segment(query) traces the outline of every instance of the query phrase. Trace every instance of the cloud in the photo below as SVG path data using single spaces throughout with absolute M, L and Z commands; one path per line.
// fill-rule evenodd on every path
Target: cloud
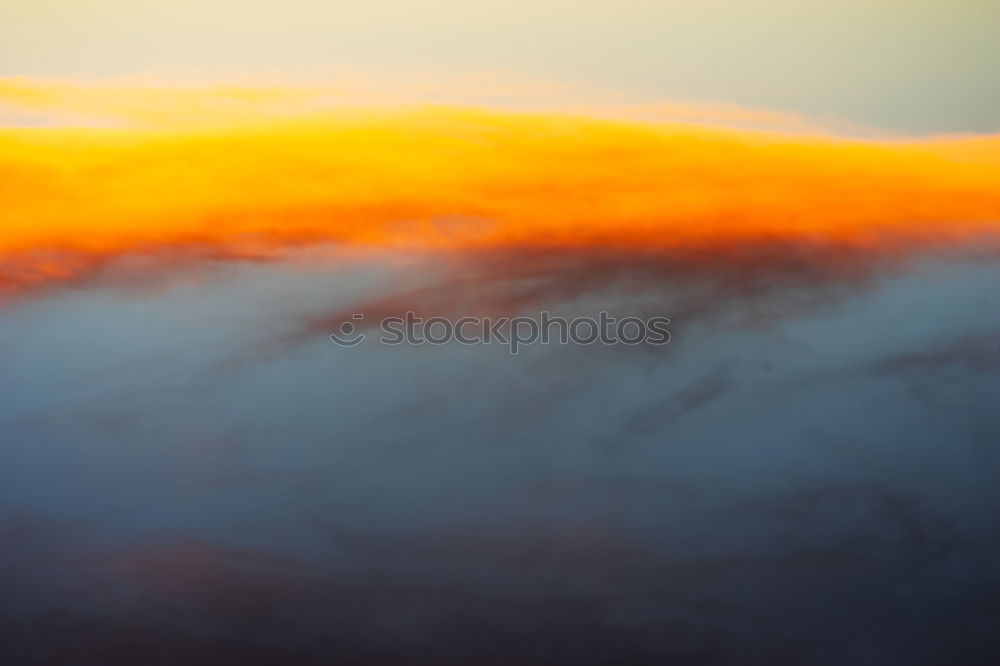
M 890 261 L 929 248 L 995 238 L 1000 226 L 1000 139 L 986 138 L 903 141 L 850 140 L 653 123 L 613 121 L 569 115 L 507 112 L 444 107 L 308 110 L 309 91 L 237 87 L 226 91 L 186 90 L 175 113 L 198 117 L 221 96 L 240 118 L 202 127 L 157 125 L 157 120 L 127 128 L 7 128 L 0 131 L 0 201 L 6 221 L 0 235 L 0 289 L 9 299 L 48 286 L 88 280 L 102 267 L 129 257 L 177 256 L 282 258 L 288 249 L 317 244 L 455 254 L 500 250 L 526 255 L 549 249 L 591 252 L 596 249 L 700 258 L 708 265 L 741 255 L 741 246 L 787 248 L 792 258 L 810 250 L 832 270 L 847 253 Z M 29 86 L 28 102 L 58 107 L 78 93 L 95 104 L 121 105 L 161 109 L 173 90 L 64 89 Z
M 61 287 L 100 285 L 134 288 L 197 275 L 195 268 L 257 262 L 238 282 L 129 307 L 100 293 L 5 317 L 5 498 L 71 518 L 52 519 L 0 505 L 0 589 L 11 591 L 0 614 L 0 642 L 11 663 L 192 664 L 683 664 L 993 663 L 997 645 L 993 610 L 1000 548 L 994 524 L 995 326 L 972 297 L 991 294 L 994 273 L 955 274 L 930 293 L 911 259 L 959 250 L 992 258 L 999 211 L 996 138 L 854 141 L 439 107 L 277 117 L 262 107 L 300 104 L 263 93 L 255 103 L 233 96 L 241 121 L 203 126 L 17 129 L 0 132 L 0 276 L 7 297 L 29 299 Z M 680 327 L 735 313 L 742 328 L 677 338 L 685 354 L 623 357 L 613 350 L 538 347 L 516 360 L 478 348 L 333 350 L 202 378 L 204 372 L 281 321 L 288 330 L 279 347 L 312 338 L 358 310 L 374 318 L 412 309 L 431 314 L 504 313 L 581 303 L 671 315 Z M 348 272 L 283 279 L 264 262 L 345 264 L 364 255 L 387 270 L 375 287 Z M 804 323 L 788 315 L 820 312 L 899 270 L 893 292 Z M 940 330 L 921 328 L 930 308 Z M 347 251 L 305 257 L 333 244 Z
M 995 569 L 988 556 L 998 548 L 996 534 L 967 534 L 912 495 L 844 479 L 767 495 L 741 495 L 705 516 L 698 502 L 691 509 L 713 524 L 717 540 L 700 544 L 668 529 L 616 523 L 593 516 L 582 522 L 521 517 L 517 522 L 486 521 L 429 530 L 360 528 L 321 525 L 331 547 L 328 555 L 313 563 L 281 550 L 235 546 L 200 539 L 155 537 L 110 547 L 87 540 L 86 533 L 38 515 L 23 515 L 1 528 L 19 537 L 0 548 L 0 582 L 22 592 L 0 617 L 0 635 L 11 663 L 62 664 L 78 661 L 107 663 L 320 664 L 333 659 L 361 663 L 435 666 L 460 663 L 586 664 L 760 664 L 777 660 L 813 664 L 854 662 L 890 651 L 914 664 L 936 664 L 950 655 L 968 664 L 986 664 L 997 640 L 975 620 L 988 616 Z M 987 588 L 977 592 L 954 570 L 975 567 Z M 892 621 L 870 628 L 876 612 Z M 749 529 L 757 538 L 749 543 L 739 535 Z M 982 549 L 968 547 L 971 536 Z

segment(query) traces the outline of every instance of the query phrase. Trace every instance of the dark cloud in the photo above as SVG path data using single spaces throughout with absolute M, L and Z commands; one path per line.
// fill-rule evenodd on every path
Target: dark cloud
M 640 530 L 606 521 L 460 524 L 441 530 L 351 528 L 316 522 L 331 546 L 326 557 L 310 563 L 280 550 L 247 549 L 198 540 L 152 541 L 109 549 L 75 526 L 25 514 L 5 520 L 1 578 L 5 588 L 19 593 L 6 599 L 0 627 L 6 664 L 220 664 L 339 663 L 425 665 L 472 663 L 579 664 L 814 664 L 875 663 L 892 658 L 908 664 L 989 664 L 1000 644 L 991 628 L 1000 620 L 991 598 L 1000 587 L 1000 531 L 968 532 L 928 508 L 916 496 L 871 485 L 833 482 L 745 500 L 714 516 L 713 530 L 723 538 L 712 545 L 686 541 L 664 529 Z M 748 543 L 738 539 L 741 523 L 757 535 Z
M 920 275 L 849 251 L 835 261 L 793 247 L 740 248 L 714 266 L 705 256 L 561 251 L 451 257 L 432 270 L 423 262 L 359 283 L 350 272 L 300 277 L 280 289 L 255 283 L 249 298 L 234 283 L 183 294 L 157 293 L 149 308 L 126 309 L 118 299 L 55 300 L 40 315 L 14 308 L 0 331 L 27 330 L 8 339 L 2 363 L 0 506 L 0 652 L 3 664 L 199 664 L 558 665 L 884 664 L 988 666 L 1000 651 L 995 595 L 1000 589 L 996 433 L 995 324 L 976 299 L 993 289 L 995 272 Z M 662 353 L 571 347 L 532 348 L 516 359 L 481 348 L 333 350 L 323 329 L 357 303 L 373 316 L 413 309 L 430 313 L 510 313 L 548 305 L 670 315 L 685 332 Z M 220 372 L 218 362 L 277 331 L 291 329 L 298 354 L 278 354 Z M 898 312 L 914 321 L 895 328 Z

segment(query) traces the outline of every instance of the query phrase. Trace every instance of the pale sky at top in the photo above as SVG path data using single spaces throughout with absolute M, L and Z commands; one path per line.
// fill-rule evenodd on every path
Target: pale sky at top
M 367 0 L 354 2 L 309 0 L 32 0 L 0 4 L 0 76 L 50 76 L 91 79 L 143 75 L 265 75 L 291 78 L 347 71 L 432 72 L 444 75 L 490 72 L 632 92 L 647 99 L 722 103 L 781 109 L 901 132 L 1000 132 L 1000 0 L 685 0 L 575 0 Z

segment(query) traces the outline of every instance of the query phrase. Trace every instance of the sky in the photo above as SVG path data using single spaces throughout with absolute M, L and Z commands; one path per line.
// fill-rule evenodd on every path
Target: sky
M 999 95 L 992 66 L 1000 56 L 995 33 L 1000 7 L 990 0 L 806 0 L 710 0 L 694 3 L 674 0 L 484 1 L 425 0 L 352 2 L 307 0 L 231 2 L 88 0 L 41 0 L 29 3 L 5 3 L 0 12 L 5 37 L 0 45 L 0 75 L 104 78 L 146 75 L 210 78 L 268 74 L 281 78 L 322 77 L 337 73 L 383 73 L 405 81 L 414 76 L 494 75 L 617 91 L 626 97 L 772 108 L 907 133 L 958 132 L 997 132 Z
M 722 1 L 242 2 L 42 0 L 0 7 L 0 664 L 16 666 L 377 664 L 381 666 L 995 665 L 1000 649 L 999 422 L 1000 98 L 990 65 L 1000 61 L 1000 4 L 990 1 Z M 669 320 L 666 340 L 604 341 L 385 343 L 380 322 L 410 314 L 451 326 L 466 318 Z

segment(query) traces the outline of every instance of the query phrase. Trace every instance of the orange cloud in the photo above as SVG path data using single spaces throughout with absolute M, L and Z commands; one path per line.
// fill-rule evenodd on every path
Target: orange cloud
M 228 97 L 227 122 L 169 124 L 155 119 L 119 128 L 5 128 L 0 132 L 0 288 L 8 294 L 79 278 L 118 258 L 195 247 L 219 256 L 271 256 L 297 245 L 330 242 L 359 246 L 455 250 L 528 247 L 669 250 L 696 247 L 702 252 L 759 242 L 822 244 L 877 253 L 903 253 L 922 246 L 996 235 L 1000 230 L 1000 138 L 943 138 L 909 142 L 837 139 L 659 123 L 600 120 L 573 115 L 517 113 L 443 107 L 321 109 L 295 115 L 302 98 L 278 89 L 243 89 Z M 163 94 L 132 89 L 123 94 L 138 109 L 167 104 Z M 178 103 L 195 110 L 210 103 L 191 89 Z

